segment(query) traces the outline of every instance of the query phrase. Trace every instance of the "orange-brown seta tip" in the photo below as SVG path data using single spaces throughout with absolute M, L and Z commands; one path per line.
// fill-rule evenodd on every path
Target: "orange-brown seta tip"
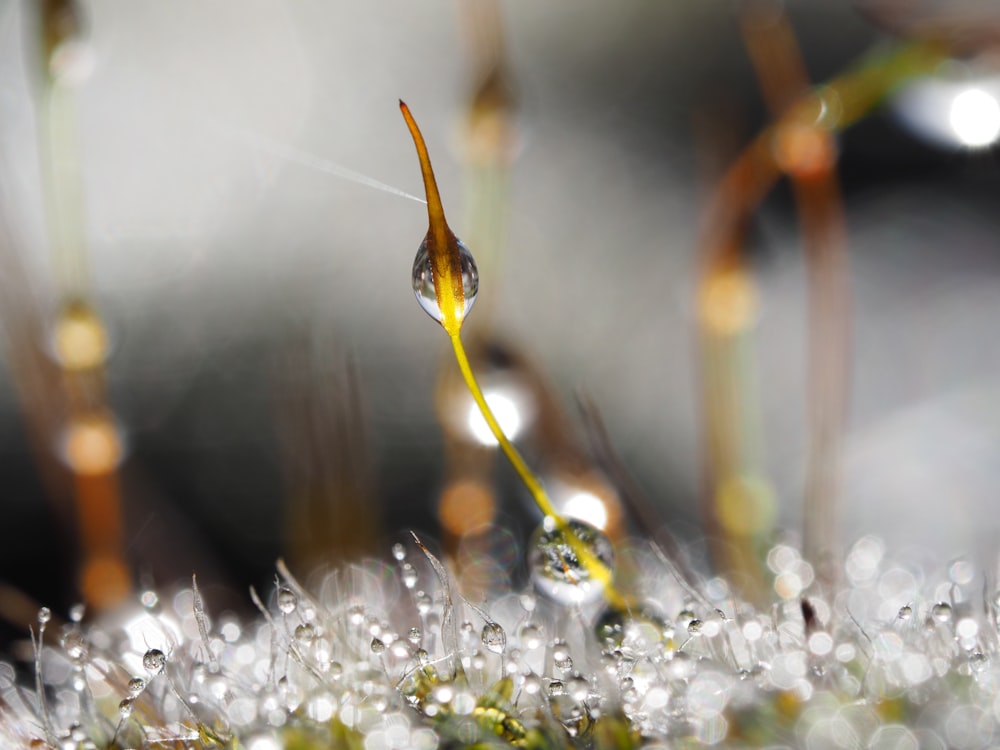
M 449 334 L 457 334 L 464 318 L 465 304 L 462 274 L 461 253 L 457 239 L 448 226 L 430 160 L 422 134 L 407 105 L 400 99 L 399 106 L 415 144 L 423 178 L 428 209 L 429 227 L 425 240 L 431 264 L 437 301 L 442 314 L 441 324 Z

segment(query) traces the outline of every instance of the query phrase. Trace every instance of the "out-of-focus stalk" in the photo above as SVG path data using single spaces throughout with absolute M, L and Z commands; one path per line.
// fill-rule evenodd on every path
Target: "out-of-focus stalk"
M 109 350 L 106 326 L 91 301 L 75 99 L 75 85 L 89 73 L 89 55 L 81 7 L 70 0 L 45 0 L 40 3 L 41 71 L 39 132 L 46 209 L 58 300 L 52 330 L 52 351 L 61 370 L 66 403 L 60 435 L 51 437 L 73 478 L 81 550 L 80 589 L 86 603 L 98 609 L 114 605 L 131 591 L 131 576 L 124 558 L 122 508 L 118 469 L 124 457 L 124 441 L 116 419 L 108 405 L 105 369 Z

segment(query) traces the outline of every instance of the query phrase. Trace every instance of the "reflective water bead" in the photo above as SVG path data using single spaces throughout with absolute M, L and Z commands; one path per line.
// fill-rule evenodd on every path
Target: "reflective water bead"
M 427 615 L 431 608 L 432 604 L 431 598 L 425 591 L 418 591 L 415 596 L 415 602 L 419 614 L 423 615 Z
M 412 282 L 415 295 L 419 303 L 426 313 L 438 322 L 442 322 L 443 315 L 438 302 L 430 253 L 429 253 L 426 239 L 421 244 L 416 255 L 413 267 Z M 460 240 L 456 240 L 460 256 L 464 302 L 463 317 L 468 314 L 476 299 L 479 283 L 477 266 L 470 251 Z
M 86 609 L 85 603 L 76 603 L 69 608 L 69 617 L 72 622 L 78 623 L 82 622 Z
M 561 604 L 582 604 L 595 600 L 601 593 L 604 582 L 593 577 L 591 570 L 582 563 L 573 547 L 567 539 L 565 532 L 558 528 L 550 530 L 543 524 L 533 536 L 529 561 L 532 578 L 536 587 L 543 593 Z M 608 569 L 612 568 L 614 560 L 613 547 L 607 537 L 596 528 L 580 521 L 569 520 L 569 530 L 590 553 L 595 558 Z
M 281 587 L 278 591 L 276 599 L 279 611 L 286 615 L 293 613 L 296 608 L 298 603 L 296 594 L 290 589 L 286 587 Z
M 384 642 L 378 638 L 373 638 L 370 645 L 371 650 L 373 654 L 380 655 L 384 653 L 386 649 L 386 646 Z
M 411 627 L 408 633 L 408 640 L 414 645 L 419 645 L 422 640 L 422 631 L 416 627 Z
M 123 719 L 129 717 L 132 712 L 134 704 L 134 698 L 126 698 L 121 700 L 118 707 L 120 715 Z
M 61 644 L 67 655 L 72 661 L 79 661 L 85 658 L 88 650 L 88 645 L 86 640 L 80 630 L 74 628 L 66 631 L 63 635 L 61 640 Z
M 532 623 L 526 623 L 520 628 L 519 637 L 519 641 L 522 647 L 527 650 L 532 650 L 536 649 L 542 644 L 543 638 L 543 633 L 540 627 Z
M 302 644 L 308 646 L 315 639 L 316 633 L 314 626 L 308 623 L 304 623 L 296 626 L 294 633 L 295 639 Z
M 406 549 L 404 545 L 400 543 L 395 543 L 392 547 L 392 555 L 396 561 L 401 562 L 406 559 Z
M 607 607 L 595 622 L 595 631 L 597 636 L 606 646 L 620 650 L 627 658 L 633 658 L 650 655 L 665 639 L 665 633 L 669 628 L 666 622 L 652 611 L 640 608 L 625 612 L 613 607 Z
M 590 683 L 584 677 L 577 675 L 570 680 L 567 686 L 571 696 L 578 701 L 582 702 L 588 697 L 590 690 Z
M 145 652 L 142 661 L 143 667 L 149 672 L 154 674 L 162 672 L 166 663 L 166 656 L 160 649 L 150 649 Z
M 568 655 L 561 659 L 554 659 L 554 666 L 560 673 L 567 674 L 573 671 L 573 659 Z
M 481 639 L 483 644 L 489 651 L 499 654 L 503 652 L 507 644 L 506 634 L 502 627 L 498 624 L 493 622 L 489 622 L 482 628 Z
M 416 585 L 418 578 L 418 573 L 412 564 L 408 563 L 403 563 L 401 567 L 401 578 L 406 588 L 411 589 Z
M 947 622 L 951 619 L 952 611 L 951 606 L 945 602 L 939 602 L 933 605 L 931 613 L 933 618 L 939 622 Z
M 903 605 L 899 610 L 897 615 L 899 620 L 908 620 L 912 615 L 912 607 L 908 605 Z
M 143 692 L 145 688 L 145 681 L 139 677 L 135 677 L 130 679 L 127 687 L 130 694 L 136 696 Z
M 43 607 L 38 610 L 37 617 L 38 622 L 43 625 L 47 623 L 51 620 L 52 615 L 51 610 L 47 607 Z

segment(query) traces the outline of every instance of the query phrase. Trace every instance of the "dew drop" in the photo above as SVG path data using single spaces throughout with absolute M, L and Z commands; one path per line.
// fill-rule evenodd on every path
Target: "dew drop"
M 620 650 L 625 657 L 632 658 L 647 656 L 653 653 L 664 640 L 664 634 L 668 629 L 667 623 L 653 611 L 642 608 L 633 609 L 630 613 L 613 607 L 609 607 L 596 619 L 595 628 L 598 639 L 611 649 Z
M 583 702 L 587 697 L 590 691 L 590 683 L 583 677 L 578 675 L 571 679 L 567 686 L 571 696 L 578 701 Z
M 297 607 L 297 596 L 292 590 L 286 587 L 281 587 L 277 594 L 277 605 L 279 610 L 286 615 L 293 613 Z
M 294 635 L 297 641 L 305 646 L 307 646 L 312 643 L 316 635 L 315 627 L 307 622 L 299 625 L 295 628 Z
M 47 607 L 43 607 L 38 610 L 37 617 L 38 622 L 43 625 L 47 623 L 51 620 L 52 615 L 51 610 Z
M 519 640 L 522 647 L 527 650 L 533 650 L 539 648 L 542 643 L 543 635 L 541 628 L 533 623 L 527 623 L 521 627 L 519 634 Z
M 687 629 L 688 633 L 693 637 L 701 636 L 703 632 L 704 624 L 700 619 L 692 619 L 688 624 Z
M 61 645 L 71 660 L 79 662 L 85 658 L 88 650 L 88 645 L 84 636 L 79 630 L 71 629 L 64 634 L 61 640 Z
M 416 627 L 411 627 L 408 633 L 408 640 L 415 646 L 420 644 L 422 640 L 422 631 Z
M 899 610 L 898 615 L 898 619 L 904 621 L 910 619 L 912 615 L 912 607 L 908 605 L 903 605 Z
M 392 546 L 392 555 L 396 561 L 401 562 L 405 559 L 407 555 L 405 546 L 401 543 L 397 543 Z
M 408 563 L 403 563 L 403 569 L 399 576 L 403 579 L 403 585 L 410 589 L 417 585 L 417 569 Z
M 530 674 L 524 678 L 523 691 L 529 695 L 535 695 L 539 693 L 541 689 L 541 680 L 536 674 Z
M 443 315 L 437 300 L 431 259 L 425 239 L 418 250 L 413 267 L 412 283 L 417 300 L 426 313 L 439 322 L 443 320 Z M 456 240 L 460 254 L 464 299 L 463 317 L 468 314 L 477 296 L 479 283 L 477 267 L 470 251 L 460 240 Z
M 384 642 L 378 638 L 373 638 L 370 645 L 371 650 L 373 654 L 380 655 L 384 653 L 386 649 L 386 646 Z
M 483 644 L 487 650 L 498 654 L 503 653 L 506 647 L 507 639 L 504 629 L 498 624 L 494 622 L 489 622 L 482 628 L 481 639 Z
M 427 615 L 431 609 L 432 601 L 430 596 L 425 591 L 418 591 L 415 596 L 415 601 L 418 612 L 421 615 Z
M 72 622 L 77 623 L 82 622 L 87 607 L 82 603 L 76 603 L 69 608 L 69 617 Z
M 553 663 L 556 669 L 564 675 L 573 671 L 573 660 L 568 654 L 563 658 L 555 658 Z
M 347 618 L 349 623 L 354 626 L 360 626 L 365 622 L 364 607 L 358 603 L 349 607 L 347 611 Z
M 582 604 L 595 600 L 602 592 L 603 582 L 593 577 L 590 570 L 581 562 L 563 530 L 557 528 L 549 530 L 543 524 L 535 533 L 532 540 L 529 562 L 532 578 L 538 590 L 561 604 Z M 614 557 L 612 545 L 606 536 L 596 528 L 577 520 L 569 520 L 569 529 L 593 556 L 609 569 L 613 566 Z
M 951 606 L 945 602 L 937 602 L 932 608 L 932 617 L 939 622 L 947 622 L 951 619 L 952 611 Z
M 132 712 L 134 704 L 134 698 L 126 698 L 120 701 L 118 708 L 122 718 L 128 718 Z
M 560 680 L 552 680 L 548 686 L 548 695 L 551 697 L 565 695 L 565 684 Z
M 128 691 L 132 696 L 136 696 L 142 693 L 145 688 L 145 681 L 139 677 L 134 677 L 128 681 Z
M 166 663 L 166 657 L 162 651 L 158 649 L 150 649 L 145 652 L 142 661 L 143 666 L 149 673 L 156 674 L 162 672 Z

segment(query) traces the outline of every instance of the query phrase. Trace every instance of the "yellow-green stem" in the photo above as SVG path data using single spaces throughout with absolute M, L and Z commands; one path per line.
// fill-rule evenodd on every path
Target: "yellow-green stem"
M 580 562 L 594 580 L 602 584 L 602 591 L 609 604 L 625 611 L 629 607 L 623 596 L 613 587 L 612 572 L 605 563 L 598 558 L 574 532 L 567 519 L 556 511 L 542 484 L 527 465 L 520 453 L 507 437 L 495 416 L 484 395 L 473 372 L 459 334 L 455 332 L 449 334 L 455 356 L 463 379 L 499 446 L 532 496 L 536 504 L 543 514 L 553 520 L 556 530 L 562 534 Z

